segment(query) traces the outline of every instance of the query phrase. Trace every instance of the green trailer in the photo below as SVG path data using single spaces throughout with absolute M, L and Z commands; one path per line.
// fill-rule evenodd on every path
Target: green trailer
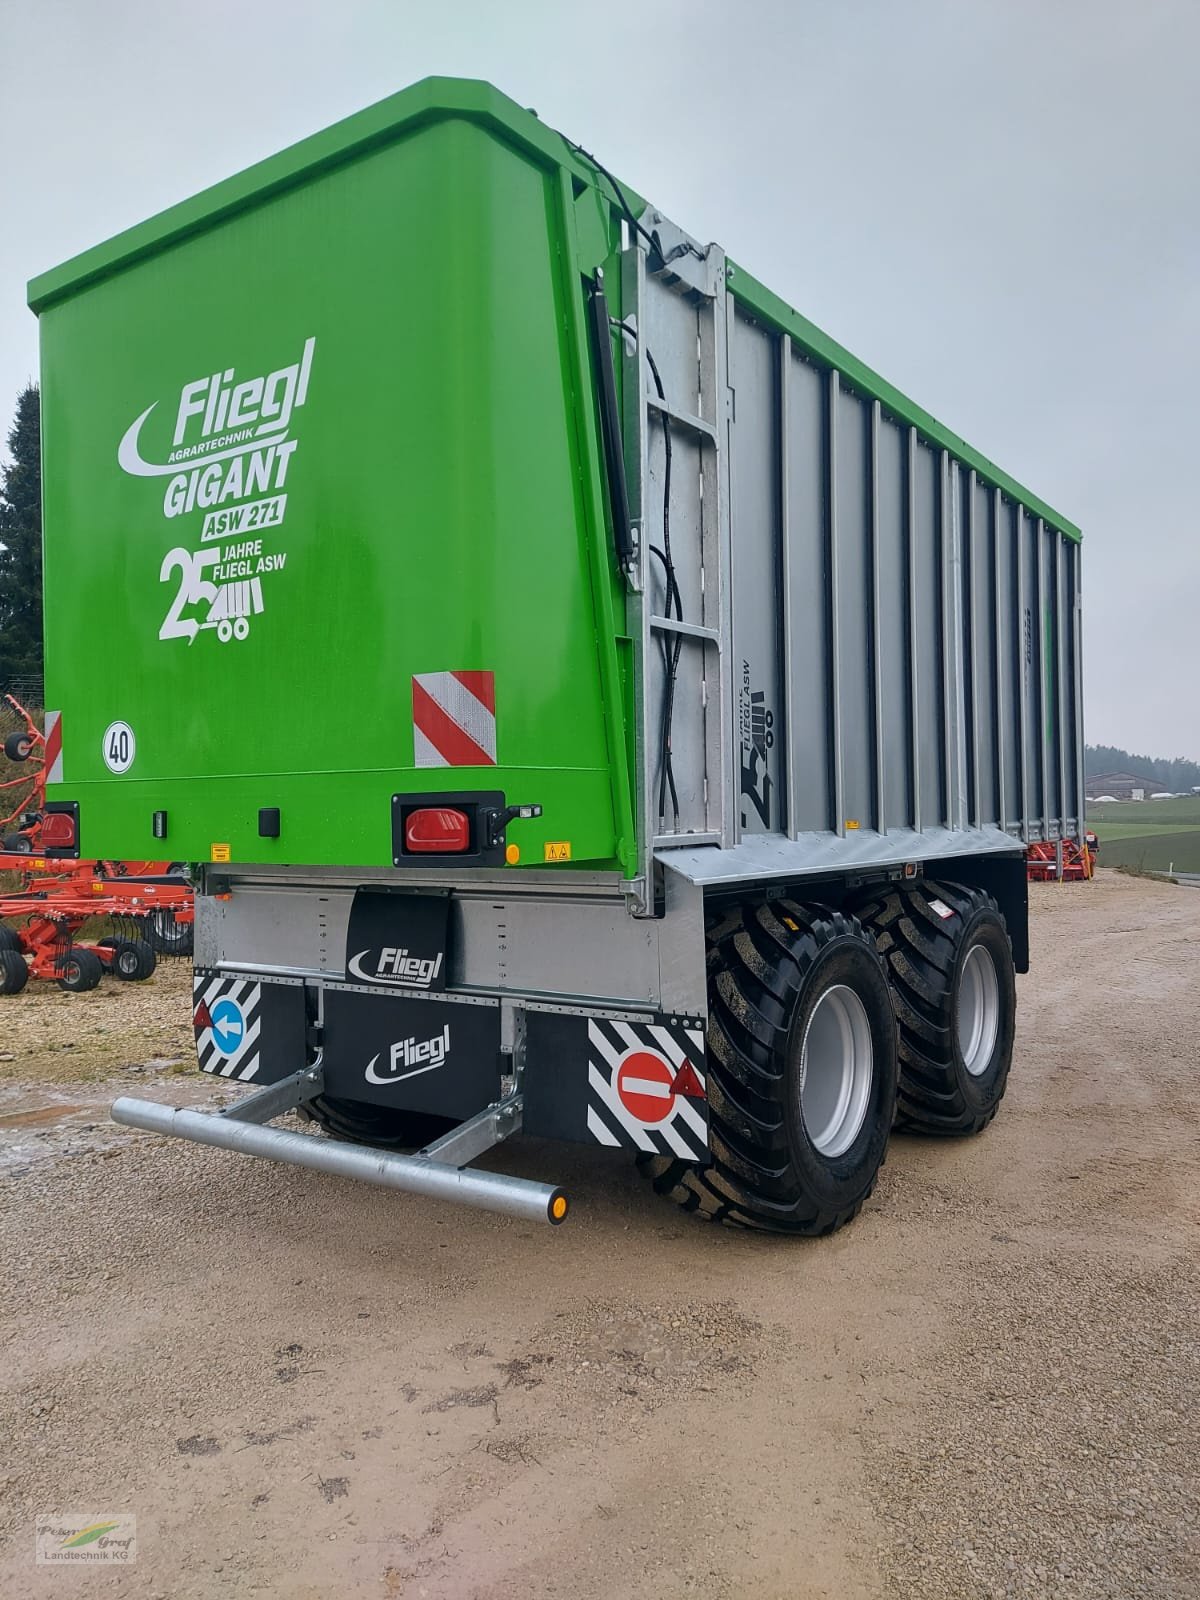
M 559 1222 L 568 1186 L 473 1168 L 476 1155 L 516 1131 L 633 1153 L 658 1190 L 715 1219 L 807 1234 L 839 1226 L 869 1194 L 893 1124 L 958 1135 L 984 1127 L 1003 1095 L 1013 1044 L 1014 973 L 1027 965 L 1024 848 L 1082 829 L 1078 530 L 771 294 L 718 247 L 693 240 L 581 149 L 483 83 L 426 80 L 33 280 L 42 349 L 47 694 L 61 737 L 48 798 L 82 855 L 196 862 L 195 1024 L 200 1067 L 252 1091 L 220 1116 L 118 1100 L 120 1122 Z M 338 1139 L 271 1126 L 294 1109 Z M 104 669 L 94 667 L 99 635 L 116 642 Z

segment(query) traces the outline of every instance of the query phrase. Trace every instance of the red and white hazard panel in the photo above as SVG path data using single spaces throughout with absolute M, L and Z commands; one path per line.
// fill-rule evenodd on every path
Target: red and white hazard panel
M 412 676 L 413 721 L 415 766 L 422 767 L 495 766 L 497 761 L 494 673 L 486 671 L 443 671 Z
M 587 1129 L 592 1138 L 604 1145 L 632 1147 L 647 1153 L 674 1155 L 687 1159 L 707 1159 L 708 1143 L 703 1034 L 701 1025 L 636 1023 L 594 1018 L 588 1020 L 588 1060 Z
M 46 782 L 51 785 L 63 782 L 62 737 L 61 713 L 57 711 L 47 711 L 45 715 L 45 748 L 44 757 Z

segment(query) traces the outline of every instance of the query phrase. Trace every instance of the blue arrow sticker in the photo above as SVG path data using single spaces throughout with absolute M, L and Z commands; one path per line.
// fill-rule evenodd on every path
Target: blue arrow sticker
M 246 1029 L 245 1019 L 239 1004 L 227 997 L 218 1001 L 211 1009 L 211 1029 L 214 1042 L 218 1050 L 226 1056 L 231 1056 L 243 1045 Z

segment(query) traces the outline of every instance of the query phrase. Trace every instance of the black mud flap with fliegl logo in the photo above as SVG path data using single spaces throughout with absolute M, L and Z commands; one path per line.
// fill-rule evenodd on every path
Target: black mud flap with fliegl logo
M 349 982 L 365 984 L 384 990 L 435 993 L 445 990 L 447 979 L 449 914 L 449 897 L 443 893 L 392 893 L 361 889 L 356 892 L 349 917 L 346 950 L 346 975 Z
M 328 986 L 324 993 L 323 1057 L 326 1095 L 462 1120 L 478 1113 L 500 1097 L 501 1087 L 499 1004 L 386 995 Z
M 663 1016 L 637 1021 L 599 1016 L 580 1016 L 531 1011 L 527 1017 L 523 1128 L 529 1134 L 676 1157 L 703 1164 L 709 1160 L 704 1038 L 702 1020 Z

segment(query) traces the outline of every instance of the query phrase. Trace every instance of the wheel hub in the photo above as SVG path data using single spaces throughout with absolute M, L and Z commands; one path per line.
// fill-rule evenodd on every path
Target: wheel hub
M 984 1073 L 992 1059 L 999 1031 L 1000 1007 L 999 982 L 993 958 L 984 945 L 977 943 L 970 948 L 962 965 L 959 981 L 957 1015 L 957 1039 L 964 1066 L 969 1075 L 977 1077 Z
M 868 1015 L 859 995 L 846 985 L 835 985 L 823 993 L 810 1015 L 803 1039 L 800 1069 L 800 1102 L 802 1121 L 813 1145 L 826 1159 L 842 1155 L 853 1144 L 865 1121 L 874 1074 L 873 1047 Z

